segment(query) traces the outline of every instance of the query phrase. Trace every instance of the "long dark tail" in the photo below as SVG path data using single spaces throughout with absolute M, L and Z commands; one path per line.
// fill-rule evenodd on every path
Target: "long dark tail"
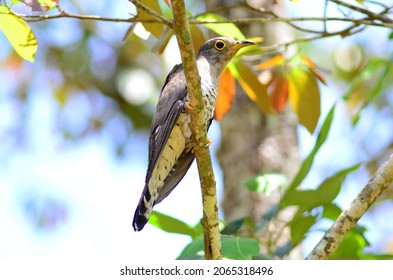
M 136 209 L 134 216 L 133 223 L 133 227 L 135 231 L 141 231 L 147 222 L 148 220 L 148 218 L 140 213 L 141 204 L 139 204 Z M 143 209 L 143 205 L 142 203 L 142 207 Z

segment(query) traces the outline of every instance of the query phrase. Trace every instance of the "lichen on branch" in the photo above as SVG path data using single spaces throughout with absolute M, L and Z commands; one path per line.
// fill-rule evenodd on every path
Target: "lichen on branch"
M 355 226 L 358 221 L 382 193 L 393 181 L 393 153 L 388 160 L 383 164 L 380 167 L 364 188 L 357 195 L 346 210 L 342 212 L 338 218 L 315 247 L 306 258 L 308 260 L 324 260 L 329 258 L 335 251 L 347 233 Z

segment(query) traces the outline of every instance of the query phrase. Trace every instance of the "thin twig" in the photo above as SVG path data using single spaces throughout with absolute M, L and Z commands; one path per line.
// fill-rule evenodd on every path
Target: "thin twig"
M 138 8 L 142 10 L 148 14 L 159 20 L 164 24 L 171 28 L 173 28 L 173 22 L 165 17 L 162 16 L 153 10 L 142 3 L 138 0 L 128 0 L 132 3 Z
M 200 20 L 190 19 L 189 24 L 224 24 L 228 23 L 241 24 L 263 23 L 282 22 L 289 23 L 287 22 L 308 21 L 333 21 L 350 22 L 355 23 L 358 25 L 364 24 L 366 25 L 380 27 L 389 28 L 393 28 L 393 23 L 379 23 L 372 21 L 368 19 L 354 19 L 338 17 L 326 17 L 328 18 L 320 17 L 298 17 L 294 18 L 245 18 L 222 20 Z
M 388 186 L 393 182 L 393 155 L 391 155 L 389 159 L 381 166 L 363 189 L 359 193 L 351 203 L 348 209 L 342 212 L 336 221 L 306 258 L 309 260 L 315 260 L 328 259 L 333 254 L 344 237 L 356 224 L 368 209 Z
M 350 9 L 364 14 L 368 16 L 369 16 L 370 19 L 380 20 L 380 21 L 389 23 L 393 23 L 393 20 L 378 14 L 372 12 L 367 9 L 357 6 L 338 0 L 329 0 L 329 1 L 337 4 L 338 5 L 346 7 Z
M 328 4 L 328 0 L 325 0 L 324 7 L 323 17 L 327 17 L 327 10 Z M 323 21 L 324 28 L 324 32 L 328 32 L 327 29 L 327 22 L 325 21 Z
M 282 22 L 286 23 L 315 21 L 318 22 L 338 21 L 345 22 L 352 22 L 359 25 L 362 24 L 372 26 L 388 28 L 393 28 L 393 23 L 377 23 L 367 18 L 363 19 L 355 19 L 340 17 L 304 17 L 282 18 L 278 17 L 270 18 L 244 18 L 221 20 L 211 21 L 213 20 L 198 20 L 193 17 L 189 19 L 189 24 L 201 25 L 209 23 L 210 24 L 222 24 L 231 23 L 238 24 L 269 23 Z M 12 14 L 28 22 L 34 22 L 55 19 L 66 18 L 70 18 L 82 20 L 91 20 L 115 22 L 131 22 L 154 23 L 163 23 L 172 28 L 173 26 L 172 21 L 161 16 L 156 18 L 146 19 L 141 19 L 137 17 L 123 18 L 117 18 L 103 17 L 95 15 L 87 15 L 75 14 L 64 12 L 53 15 L 47 15 L 43 14 L 39 15 L 29 15 L 16 13 L 11 11 L 6 14 Z M 322 33 L 322 31 L 312 30 L 305 29 L 294 25 L 293 27 L 305 32 L 312 33 Z M 129 0 L 134 1 L 136 0 Z
M 335 32 L 326 33 L 322 33 L 318 35 L 314 36 L 296 38 L 296 39 L 286 42 L 263 47 L 260 48 L 264 51 L 270 51 L 275 50 L 282 48 L 286 48 L 290 45 L 297 44 L 295 43 L 308 42 L 313 41 L 325 38 L 337 36 L 346 37 L 353 35 L 362 31 L 367 27 L 365 26 L 359 26 L 355 24 L 345 29 Z

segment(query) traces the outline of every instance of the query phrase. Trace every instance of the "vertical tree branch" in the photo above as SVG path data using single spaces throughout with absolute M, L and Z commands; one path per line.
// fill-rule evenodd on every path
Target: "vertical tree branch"
M 344 237 L 354 226 L 372 204 L 393 181 L 393 155 L 391 155 L 389 159 L 381 166 L 363 189 L 359 193 L 351 203 L 348 209 L 342 212 L 341 214 L 332 226 L 306 258 L 307 260 L 328 259 L 334 252 Z
M 173 30 L 176 36 L 180 51 L 184 70 L 187 82 L 188 93 L 190 98 L 190 104 L 193 109 L 190 111 L 191 121 L 190 125 L 192 132 L 194 144 L 194 150 L 196 157 L 201 184 L 203 208 L 203 214 L 202 223 L 204 230 L 204 237 L 205 259 L 212 259 L 217 260 L 222 258 L 219 228 L 218 212 L 216 188 L 210 153 L 208 148 L 207 131 L 204 118 L 204 106 L 200 81 L 200 77 L 197 68 L 195 55 L 193 49 L 192 41 L 187 18 L 186 13 L 185 5 L 183 0 L 172 0 L 173 20 L 174 26 Z

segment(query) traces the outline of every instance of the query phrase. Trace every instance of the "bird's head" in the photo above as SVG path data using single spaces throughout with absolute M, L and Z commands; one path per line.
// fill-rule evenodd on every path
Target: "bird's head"
M 247 40 L 235 40 L 230 38 L 222 37 L 217 37 L 208 40 L 200 48 L 198 53 L 197 58 L 205 58 L 209 63 L 212 66 L 216 69 L 220 74 L 227 64 L 236 54 L 241 48 L 255 44 L 254 42 Z

